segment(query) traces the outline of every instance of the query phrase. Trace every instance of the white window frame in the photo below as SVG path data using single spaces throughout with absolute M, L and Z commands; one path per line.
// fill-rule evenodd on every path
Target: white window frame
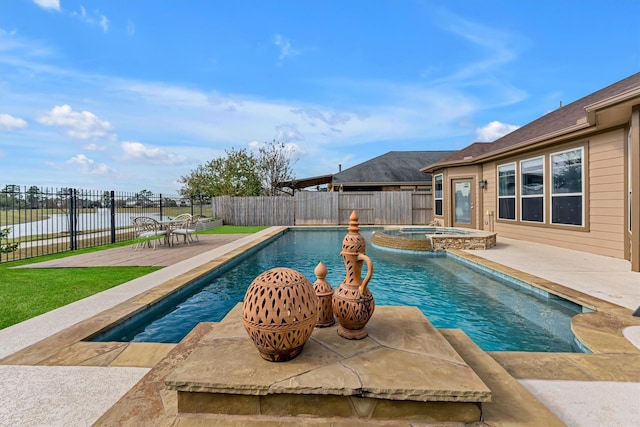
M 550 210 L 551 214 L 550 223 L 554 225 L 558 225 L 572 227 L 579 227 L 581 228 L 585 227 L 585 151 L 584 147 L 578 147 L 552 153 L 549 155 L 550 181 Z M 581 192 L 577 193 L 554 193 L 554 181 L 555 177 L 553 168 L 554 156 L 555 156 L 574 151 L 580 151 L 581 167 Z M 553 206 L 554 198 L 559 197 L 574 197 L 576 196 L 580 196 L 582 200 L 581 207 L 581 225 L 573 224 L 553 222 Z
M 497 219 L 505 221 L 516 221 L 518 217 L 518 205 L 517 201 L 518 191 L 518 173 L 516 161 L 508 163 L 497 165 L 496 172 L 496 196 L 498 201 L 497 206 Z M 500 196 L 500 169 L 508 166 L 512 166 L 514 174 L 514 194 L 512 195 Z M 501 217 L 500 202 L 501 199 L 514 199 L 514 214 L 513 218 L 505 218 Z
M 433 180 L 434 210 L 434 216 L 443 216 L 444 212 L 444 203 L 443 199 L 444 191 L 444 187 L 443 174 L 434 175 Z M 439 198 L 436 186 L 436 182 L 439 178 L 441 185 L 440 196 Z M 437 201 L 440 200 L 440 207 L 441 211 L 438 215 L 437 210 Z
M 522 160 L 519 163 L 519 169 L 520 185 L 522 186 L 523 181 L 522 176 L 524 168 L 523 167 L 523 163 L 530 162 L 536 160 L 541 161 L 542 165 L 542 174 L 543 182 L 542 193 L 540 194 L 525 195 L 520 187 L 520 212 L 520 221 L 535 224 L 544 224 L 546 219 L 546 199 L 545 195 L 546 179 L 546 173 L 545 156 L 539 156 Z M 527 198 L 542 198 L 542 220 L 538 221 L 526 220 L 522 218 L 522 213 L 524 212 L 523 205 L 523 199 Z

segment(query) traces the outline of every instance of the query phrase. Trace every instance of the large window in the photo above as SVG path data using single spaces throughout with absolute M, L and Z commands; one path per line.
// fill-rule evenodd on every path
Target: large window
M 544 222 L 544 157 L 540 157 L 532 159 L 520 161 L 521 193 L 521 221 Z
M 583 165 L 583 148 L 577 149 L 551 154 L 552 183 L 551 188 L 551 223 L 558 224 L 575 225 L 579 226 L 583 225 L 584 210 L 583 197 L 584 174 Z
M 434 192 L 435 214 L 437 216 L 443 216 L 443 174 L 438 175 L 434 176 Z
M 516 186 L 515 163 L 510 164 L 502 165 L 498 166 L 498 218 L 503 219 L 516 220 Z

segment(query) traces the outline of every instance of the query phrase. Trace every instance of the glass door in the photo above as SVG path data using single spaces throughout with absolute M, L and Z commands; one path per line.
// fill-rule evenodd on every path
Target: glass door
M 472 180 L 468 179 L 458 179 L 452 181 L 452 190 L 453 195 L 452 199 L 453 225 L 454 227 L 475 228 L 474 199 Z

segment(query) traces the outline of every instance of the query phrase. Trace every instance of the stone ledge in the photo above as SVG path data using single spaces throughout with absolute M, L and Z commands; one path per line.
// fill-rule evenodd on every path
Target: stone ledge
M 200 344 L 165 380 L 166 389 L 178 392 L 178 412 L 241 415 L 304 416 L 328 417 L 332 416 L 408 420 L 474 422 L 480 421 L 482 402 L 491 401 L 491 391 L 416 307 L 378 307 L 367 327 L 370 336 L 360 341 L 345 340 L 337 335 L 336 327 L 316 329 L 298 357 L 289 362 L 273 363 L 262 359 L 240 324 L 241 308 L 240 303 Z

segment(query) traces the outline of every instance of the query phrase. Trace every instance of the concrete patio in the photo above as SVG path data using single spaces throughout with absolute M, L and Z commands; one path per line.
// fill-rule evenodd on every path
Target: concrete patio
M 0 331 L 0 371 L 6 383 L 0 399 L 0 425 L 142 425 L 199 425 L 197 419 L 178 415 L 175 395 L 165 389 L 164 380 L 197 346 L 204 337 L 216 328 L 216 324 L 201 324 L 179 345 L 139 343 L 90 343 L 82 341 L 88 332 L 124 315 L 245 250 L 256 242 L 282 232 L 282 228 L 272 228 L 254 235 L 200 236 L 201 243 L 178 248 L 143 249 L 132 254 L 130 246 L 66 258 L 35 267 L 63 267 L 101 265 L 129 265 L 122 262 L 133 262 L 139 265 L 167 265 L 164 269 L 86 299 Z M 631 273 L 626 261 L 507 239 L 498 238 L 497 247 L 484 251 L 459 251 L 460 256 L 555 291 L 602 312 L 583 314 L 573 329 L 593 349 L 593 354 L 555 353 L 484 353 L 458 330 L 442 330 L 442 335 L 492 391 L 492 402 L 483 406 L 483 422 L 489 425 L 594 425 L 623 426 L 634 425 L 640 418 L 640 318 L 632 317 L 630 312 L 640 305 L 640 273 Z M 223 425 L 239 425 L 260 420 L 248 417 L 244 420 L 216 420 Z M 332 421 L 310 418 L 286 422 L 330 425 Z

